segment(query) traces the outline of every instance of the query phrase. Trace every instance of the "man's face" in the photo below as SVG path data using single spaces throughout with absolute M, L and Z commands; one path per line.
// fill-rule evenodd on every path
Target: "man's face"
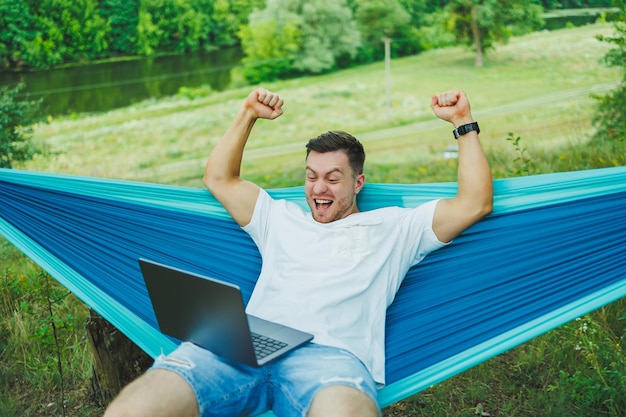
M 356 196 L 360 191 L 364 183 L 365 178 L 363 174 L 354 175 L 345 151 L 338 151 L 322 153 L 313 151 L 308 155 L 306 167 L 305 195 L 314 219 L 322 223 L 327 223 L 344 218 L 350 214 L 358 211 L 356 203 Z

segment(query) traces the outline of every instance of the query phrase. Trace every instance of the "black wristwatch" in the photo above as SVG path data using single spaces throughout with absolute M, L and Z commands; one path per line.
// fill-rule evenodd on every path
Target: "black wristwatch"
M 462 125 L 458 127 L 453 130 L 454 138 L 458 140 L 460 136 L 462 136 L 472 131 L 476 131 L 478 135 L 479 132 L 480 134 L 480 129 L 477 122 L 473 122 L 468 124 Z

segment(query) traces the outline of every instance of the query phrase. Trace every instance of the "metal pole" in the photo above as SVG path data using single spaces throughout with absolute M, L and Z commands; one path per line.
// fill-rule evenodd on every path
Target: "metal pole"
M 390 44 L 391 40 L 388 36 L 384 38 L 385 50 L 385 65 L 386 87 L 386 104 L 387 118 L 388 122 L 391 122 L 391 83 L 390 60 Z

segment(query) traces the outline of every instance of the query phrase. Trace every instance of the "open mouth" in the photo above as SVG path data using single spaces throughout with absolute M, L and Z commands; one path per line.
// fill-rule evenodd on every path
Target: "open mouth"
M 323 211 L 329 208 L 330 206 L 333 202 L 332 200 L 320 199 L 314 199 L 315 205 L 317 210 Z

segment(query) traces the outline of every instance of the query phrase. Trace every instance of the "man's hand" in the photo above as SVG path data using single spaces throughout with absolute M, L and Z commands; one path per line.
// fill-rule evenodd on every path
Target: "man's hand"
M 464 124 L 473 122 L 469 101 L 466 95 L 463 91 L 447 91 L 431 97 L 431 106 L 436 116 L 445 121 L 447 121 L 453 124 L 455 128 Z
M 263 88 L 258 88 L 249 94 L 245 102 L 245 108 L 252 111 L 255 118 L 261 118 L 273 120 L 283 114 L 282 107 L 284 101 L 278 94 L 270 92 Z

